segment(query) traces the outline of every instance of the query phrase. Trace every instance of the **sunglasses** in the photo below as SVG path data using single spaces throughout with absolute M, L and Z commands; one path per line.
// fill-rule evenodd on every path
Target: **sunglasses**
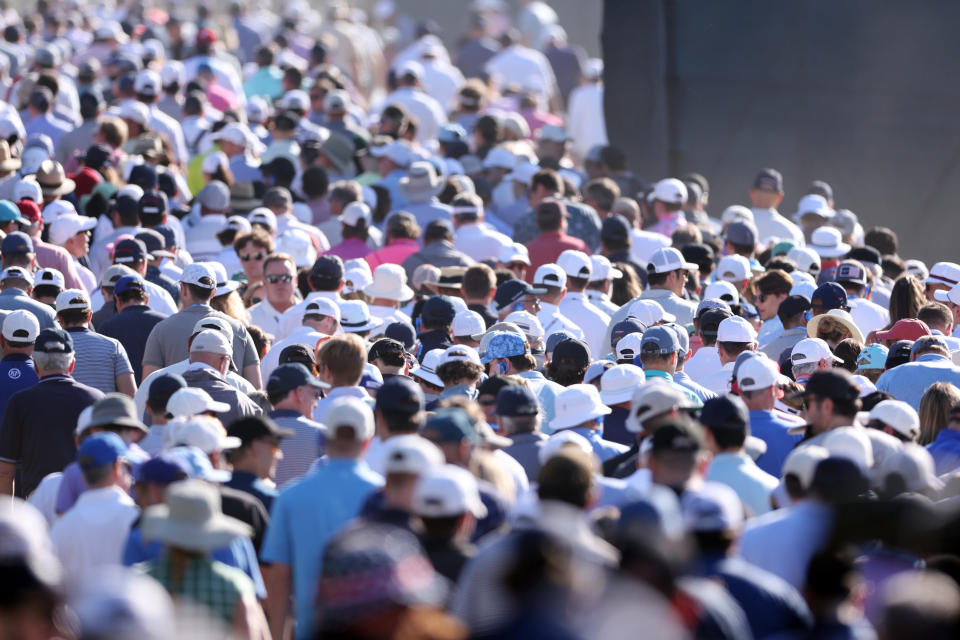
M 258 252 L 255 254 L 248 254 L 246 255 L 238 254 L 239 259 L 244 262 L 256 260 L 263 260 L 266 256 L 266 252 Z
M 289 283 L 293 281 L 294 276 L 287 274 L 277 274 L 273 275 L 269 275 L 265 276 L 265 281 L 272 284 L 283 283 Z

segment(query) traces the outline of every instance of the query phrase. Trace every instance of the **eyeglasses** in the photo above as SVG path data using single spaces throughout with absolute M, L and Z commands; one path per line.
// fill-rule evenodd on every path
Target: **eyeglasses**
M 239 259 L 244 262 L 256 260 L 257 261 L 262 260 L 266 257 L 266 253 L 261 251 L 254 254 L 248 254 L 246 255 L 238 254 Z
M 274 274 L 265 276 L 265 281 L 272 284 L 283 283 L 289 283 L 293 281 L 294 276 L 287 274 Z
M 306 393 L 311 394 L 316 398 L 322 398 L 323 394 L 322 390 L 312 386 L 305 386 L 301 387 Z
M 496 398 L 492 397 L 484 397 L 477 400 L 477 401 L 480 406 L 495 406 L 497 402 Z

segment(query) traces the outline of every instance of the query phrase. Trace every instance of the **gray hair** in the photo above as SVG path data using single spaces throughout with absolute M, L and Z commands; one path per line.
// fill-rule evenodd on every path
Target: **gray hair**
M 40 371 L 64 371 L 68 370 L 73 362 L 75 357 L 73 353 L 48 353 L 35 351 L 33 354 L 33 359 L 36 369 Z
M 817 371 L 819 367 L 819 362 L 811 362 L 807 363 L 797 364 L 792 365 L 792 370 L 795 378 L 806 375 L 811 375 Z
M 503 432 L 507 435 L 522 433 L 531 433 L 536 431 L 539 427 L 541 423 L 541 414 L 538 413 L 532 416 L 521 416 L 511 417 L 499 415 Z

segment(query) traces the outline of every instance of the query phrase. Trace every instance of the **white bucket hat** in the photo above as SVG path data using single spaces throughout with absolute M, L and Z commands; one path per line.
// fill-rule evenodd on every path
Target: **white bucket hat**
M 557 430 L 574 427 L 612 412 L 601 400 L 599 391 L 594 385 L 586 384 L 576 384 L 568 387 L 557 395 L 555 402 L 555 417 L 550 424 L 552 429 Z
M 405 301 L 413 297 L 415 293 L 407 284 L 406 271 L 399 264 L 381 264 L 373 271 L 373 283 L 364 288 L 364 293 L 373 298 L 382 298 L 395 301 Z
M 365 302 L 351 300 L 340 303 L 341 317 L 341 326 L 344 332 L 353 333 L 368 331 L 376 328 L 383 324 L 383 320 L 370 314 L 368 306 Z
M 615 365 L 601 375 L 601 385 L 600 398 L 607 406 L 631 401 L 635 388 L 646 381 L 645 374 L 641 368 L 631 364 Z
M 235 538 L 252 535 L 252 528 L 244 522 L 223 514 L 220 507 L 220 496 L 215 486 L 200 480 L 187 480 L 173 484 L 167 489 L 165 503 L 147 508 L 142 519 L 142 531 L 145 539 L 163 542 L 171 546 L 194 551 L 207 551 L 227 546 Z

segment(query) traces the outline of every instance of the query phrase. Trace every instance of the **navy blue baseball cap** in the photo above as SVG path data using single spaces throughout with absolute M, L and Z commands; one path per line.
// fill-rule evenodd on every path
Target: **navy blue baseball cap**
M 45 353 L 73 353 L 74 349 L 72 339 L 69 333 L 61 329 L 43 329 L 39 333 L 35 342 L 34 351 Z
M 406 351 L 411 351 L 416 343 L 416 331 L 412 325 L 406 322 L 400 321 L 388 324 L 384 331 L 384 336 L 400 342 Z
M 421 317 L 426 320 L 443 324 L 451 324 L 456 314 L 456 309 L 453 303 L 448 296 L 440 295 L 435 295 L 425 301 L 421 313 Z
M 826 282 L 817 287 L 811 298 L 811 306 L 815 308 L 821 308 L 826 310 L 847 308 L 847 296 L 843 287 L 835 282 Z
M 317 388 L 329 388 L 327 384 L 315 378 L 303 364 L 290 362 L 275 368 L 271 373 L 267 382 L 268 395 L 281 394 L 289 392 L 302 386 L 311 386 Z
M 494 302 L 498 311 L 504 309 L 518 301 L 527 295 L 541 295 L 547 291 L 545 289 L 535 288 L 529 284 L 521 280 L 515 279 L 511 279 L 502 283 L 497 289 L 494 298 Z
M 128 449 L 125 443 L 117 434 L 110 432 L 101 432 L 88 437 L 80 446 L 77 452 L 77 461 L 82 469 L 92 469 L 110 464 L 127 456 Z
M 119 264 L 127 264 L 150 259 L 150 255 L 143 241 L 135 238 L 128 238 L 117 243 L 114 249 L 114 263 Z
M 405 415 L 414 415 L 424 410 L 424 396 L 420 386 L 411 379 L 404 376 L 391 376 L 384 381 L 376 395 L 375 409 Z
M 175 247 L 177 246 L 176 234 L 173 228 L 166 224 L 160 224 L 151 228 L 164 237 L 164 246 L 168 248 Z
M 7 235 L 0 244 L 0 253 L 5 255 L 12 254 L 34 253 L 34 246 L 30 237 L 26 234 L 18 230 Z
M 643 333 L 645 329 L 644 325 L 635 319 L 629 318 L 616 323 L 611 330 L 611 349 L 615 349 L 616 343 L 625 336 L 632 333 Z
M 900 340 L 890 346 L 885 363 L 884 369 L 890 369 L 899 365 L 904 364 L 910 361 L 913 343 L 911 340 Z
M 157 185 L 157 173 L 152 165 L 144 163 L 134 166 L 131 171 L 127 183 L 139 186 L 146 191 L 151 191 L 155 189 Z
M 500 389 L 497 395 L 496 407 L 495 411 L 497 415 L 509 417 L 532 416 L 537 414 L 540 409 L 537 398 L 526 385 L 507 385 Z
M 344 274 L 344 267 L 342 259 L 338 256 L 332 255 L 319 256 L 312 266 L 309 277 L 334 281 L 339 281 L 343 280 Z
M 570 339 L 575 339 L 575 336 L 567 330 L 562 329 L 550 334 L 546 339 L 545 344 L 545 353 L 552 353 L 560 342 Z
M 421 431 L 421 435 L 434 442 L 445 443 L 458 443 L 465 440 L 474 444 L 479 443 L 479 437 L 475 428 L 464 411 L 458 408 L 445 408 L 437 411 L 429 418 Z
M 117 295 L 133 290 L 146 291 L 145 282 L 139 275 L 128 275 L 120 278 L 114 285 L 114 294 Z
M 314 352 L 307 345 L 296 343 L 288 345 L 281 350 L 278 360 L 279 364 L 294 363 L 299 363 L 311 370 L 316 367 L 316 361 Z
M 656 326 L 648 328 L 642 335 L 641 344 L 640 349 L 642 353 L 666 355 L 680 351 L 680 344 L 676 332 L 665 326 Z
M 178 390 L 187 386 L 185 379 L 180 374 L 170 373 L 162 373 L 152 380 L 149 389 L 147 403 L 149 405 L 154 405 L 161 404 L 165 406 L 168 399 Z
M 189 478 L 191 470 L 185 461 L 180 457 L 163 453 L 143 463 L 136 468 L 135 479 L 138 484 L 149 484 L 166 485 Z
M 703 404 L 699 417 L 700 423 L 711 429 L 745 429 L 749 423 L 749 413 L 745 404 L 738 396 L 724 395 L 709 400 Z

